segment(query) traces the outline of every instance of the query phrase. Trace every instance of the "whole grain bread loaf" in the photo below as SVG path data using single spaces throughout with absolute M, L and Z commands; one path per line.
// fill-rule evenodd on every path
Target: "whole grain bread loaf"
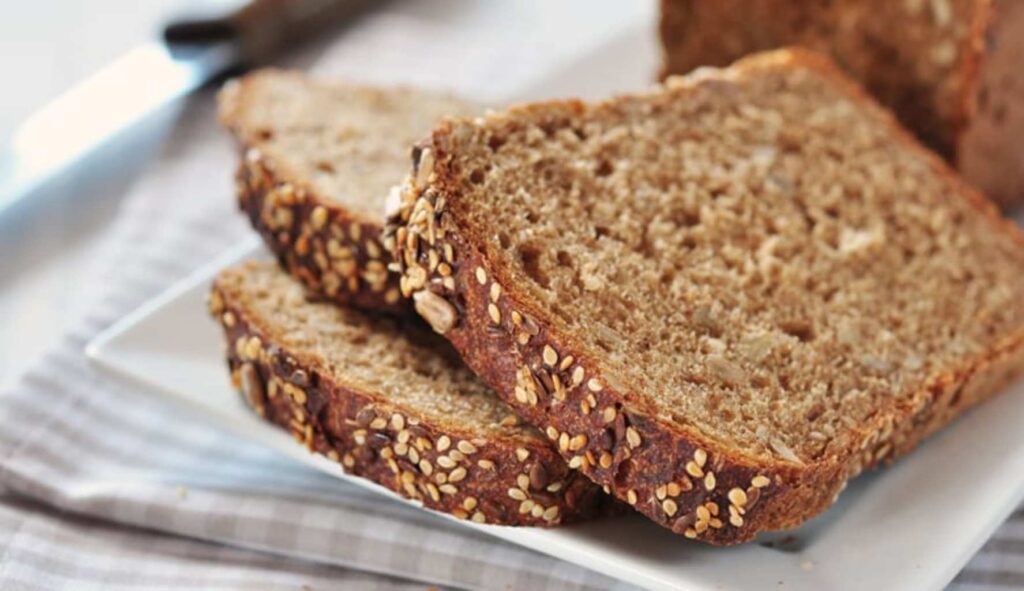
M 664 50 L 664 75 L 686 73 L 699 66 L 723 66 L 749 53 L 791 45 L 805 46 L 829 54 L 924 141 L 950 161 L 971 182 L 997 202 L 1006 205 L 1024 198 L 1024 68 L 1024 2 L 1013 0 L 865 0 L 838 2 L 775 0 L 661 0 L 660 34 Z
M 570 468 L 540 433 L 525 424 L 458 360 L 454 350 L 413 317 L 406 319 L 380 317 L 306 300 L 303 287 L 271 263 L 251 262 L 225 271 L 217 278 L 210 296 L 210 310 L 225 331 L 232 382 L 255 412 L 292 433 L 299 442 L 341 464 L 346 472 L 366 478 L 431 508 L 479 523 L 552 526 L 592 516 L 611 500 L 597 486 Z
M 456 346 L 466 362 L 528 421 L 543 429 L 569 462 L 655 521 L 685 536 L 720 545 L 750 540 L 760 531 L 791 527 L 824 510 L 856 473 L 906 453 L 928 435 L 1017 376 L 1024 360 L 1024 245 L 1020 231 L 898 126 L 893 118 L 822 57 L 802 50 L 780 50 L 747 58 L 724 70 L 703 69 L 646 94 L 593 103 L 565 101 L 525 105 L 479 119 L 446 121 L 414 151 L 415 166 L 386 238 L 418 311 Z
M 243 155 L 237 174 L 237 193 L 240 207 L 285 269 L 327 300 L 362 308 L 399 312 L 409 309 L 399 295 L 395 277 L 387 272 L 388 255 L 379 243 L 385 202 L 392 188 L 407 172 L 410 146 L 424 135 L 443 114 L 472 114 L 476 107 L 455 98 L 404 88 L 376 88 L 315 80 L 297 72 L 262 70 L 226 84 L 219 96 L 220 120 L 240 144 Z

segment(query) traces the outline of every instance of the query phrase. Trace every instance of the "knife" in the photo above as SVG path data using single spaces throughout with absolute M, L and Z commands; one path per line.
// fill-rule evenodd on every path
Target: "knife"
M 49 179 L 134 124 L 210 82 L 228 73 L 265 62 L 282 49 L 307 38 L 327 25 L 334 25 L 354 15 L 365 4 L 365 0 L 251 0 L 221 14 L 194 16 L 174 21 L 164 29 L 163 38 L 136 47 L 34 113 L 17 128 L 9 144 L 0 153 L 0 216 L 16 202 L 24 200 Z

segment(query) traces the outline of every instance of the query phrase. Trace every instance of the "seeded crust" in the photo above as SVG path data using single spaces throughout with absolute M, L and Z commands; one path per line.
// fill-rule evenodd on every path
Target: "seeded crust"
M 609 361 L 582 343 L 581 336 L 559 328 L 548 305 L 542 305 L 509 278 L 512 273 L 483 254 L 495 238 L 467 231 L 458 203 L 474 181 L 471 174 L 454 169 L 460 142 L 473 142 L 477 131 L 515 121 L 546 120 L 545 114 L 617 111 L 619 104 L 614 100 L 592 106 L 573 101 L 536 104 L 471 122 L 445 122 L 414 151 L 414 170 L 404 190 L 401 207 L 390 216 L 385 241 L 394 250 L 403 292 L 412 295 L 418 312 L 456 347 L 468 365 L 525 419 L 543 429 L 572 467 L 579 470 L 648 517 L 676 533 L 718 546 L 750 541 L 758 532 L 794 527 L 829 507 L 850 479 L 865 469 L 893 461 L 971 406 L 991 396 L 1019 374 L 1024 361 L 1024 331 L 1020 327 L 990 343 L 988 347 L 939 369 L 898 400 L 891 399 L 860 421 L 844 416 L 843 429 L 819 457 L 802 457 L 785 445 L 772 443 L 768 453 L 757 453 L 661 415 L 652 402 L 607 368 Z M 962 198 L 1010 250 L 1024 245 L 1020 232 L 1000 218 L 990 203 L 960 182 L 941 160 L 923 149 L 826 59 L 803 50 L 781 50 L 747 58 L 722 71 L 707 70 L 672 82 L 663 91 L 683 100 L 700 85 L 741 84 L 746 76 L 800 69 L 831 84 L 884 121 L 896 149 L 909 151 L 958 199 Z M 720 367 L 708 367 L 715 378 L 728 383 L 732 367 L 724 361 Z
M 235 178 L 239 206 L 284 268 L 313 292 L 337 304 L 393 313 L 408 313 L 408 303 L 400 298 L 396 277 L 387 272 L 389 256 L 378 240 L 383 222 L 384 203 L 393 185 L 406 171 L 409 147 L 442 115 L 472 113 L 476 108 L 455 98 L 406 89 L 373 88 L 313 80 L 297 72 L 262 70 L 226 84 L 219 96 L 220 121 L 236 138 L 243 154 Z
M 863 0 L 856 2 L 791 2 L 783 0 L 724 0 L 712 3 L 694 0 L 662 0 L 659 30 L 664 54 L 662 76 L 686 73 L 700 66 L 724 66 L 747 54 L 796 44 L 829 54 L 881 102 L 895 111 L 901 122 L 959 169 L 966 179 L 1003 207 L 1024 199 L 1024 80 L 1019 65 L 1024 56 L 1024 10 L 1016 0 Z
M 430 508 L 479 523 L 551 527 L 591 517 L 614 505 L 595 485 L 571 469 L 535 429 L 522 425 L 503 403 L 494 398 L 456 360 L 447 374 L 463 392 L 422 393 L 435 404 L 431 410 L 397 398 L 387 385 L 378 389 L 364 385 L 357 371 L 345 376 L 346 352 L 341 350 L 328 361 L 314 344 L 326 334 L 340 332 L 339 323 L 375 331 L 393 340 L 396 348 L 404 347 L 403 339 L 414 338 L 418 360 L 447 367 L 442 354 L 446 344 L 410 321 L 372 319 L 358 312 L 338 309 L 327 303 L 304 303 L 301 287 L 270 264 L 250 262 L 221 273 L 209 294 L 209 311 L 224 328 L 232 383 L 255 413 L 285 429 L 310 450 L 341 464 L 347 473 L 363 477 Z M 280 298 L 291 309 L 275 315 L 264 310 L 266 298 Z M 390 369 L 380 367 L 380 378 L 385 385 L 397 378 Z M 303 325 L 304 319 L 319 321 L 315 330 Z M 467 404 L 477 409 L 467 413 Z M 320 337 L 307 331 L 321 331 Z

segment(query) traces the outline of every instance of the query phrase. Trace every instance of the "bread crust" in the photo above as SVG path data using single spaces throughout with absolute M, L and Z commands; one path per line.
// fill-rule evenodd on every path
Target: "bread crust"
M 391 256 L 380 241 L 381 225 L 353 216 L 348 210 L 320 197 L 312 190 L 294 181 L 257 148 L 243 146 L 243 155 L 236 174 L 236 190 L 239 207 L 287 272 L 298 279 L 312 292 L 333 303 L 395 314 L 411 314 L 410 303 L 399 295 L 398 276 L 386 270 Z
M 1024 357 L 1024 330 L 984 353 L 936 376 L 933 381 L 855 429 L 862 448 L 835 452 L 811 463 L 754 457 L 704 437 L 699 431 L 661 420 L 650 404 L 617 383 L 574 337 L 545 322 L 545 308 L 530 299 L 484 257 L 480 246 L 488 239 L 465 230 L 448 203 L 459 196 L 462 180 L 447 167 L 455 124 L 443 124 L 414 151 L 415 168 L 403 196 L 403 207 L 389 219 L 385 240 L 394 251 L 403 293 L 433 303 L 419 310 L 458 350 L 468 365 L 525 419 L 543 429 L 572 467 L 577 469 L 654 521 L 676 533 L 718 546 L 750 541 L 758 532 L 794 527 L 829 507 L 849 479 L 865 469 L 894 459 L 972 405 L 988 397 L 1019 373 Z M 862 90 L 847 79 L 826 59 L 802 50 L 785 50 L 743 59 L 730 69 L 731 76 L 772 64 L 813 69 L 843 85 L 855 101 L 877 108 Z M 898 142 L 923 153 L 935 172 L 948 178 L 981 214 L 991 216 L 993 226 L 1021 241 L 1020 232 L 1001 218 L 989 202 L 963 184 L 939 158 L 923 149 L 890 118 Z M 576 100 L 521 107 L 525 109 L 584 109 Z M 448 311 L 444 323 L 431 318 L 439 309 Z M 438 260 L 448 265 L 441 273 Z
M 400 408 L 379 397 L 335 381 L 297 351 L 290 351 L 272 331 L 263 329 L 218 281 L 210 291 L 210 312 L 222 326 L 227 343 L 227 359 L 233 384 L 249 407 L 264 418 L 286 430 L 311 451 L 340 463 L 346 473 L 366 478 L 428 508 L 480 523 L 549 527 L 586 519 L 615 510 L 613 500 L 587 479 L 569 469 L 559 455 L 542 440 L 534 438 L 486 438 L 469 431 L 433 424 L 408 408 Z

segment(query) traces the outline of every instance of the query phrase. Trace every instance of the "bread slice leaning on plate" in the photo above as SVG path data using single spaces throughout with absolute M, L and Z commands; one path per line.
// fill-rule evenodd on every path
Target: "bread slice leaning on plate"
M 450 96 L 406 88 L 371 87 L 311 78 L 296 71 L 262 70 L 226 84 L 219 96 L 220 121 L 232 134 L 243 152 L 236 180 L 239 205 L 284 268 L 310 288 L 330 301 L 359 308 L 407 313 L 409 303 L 400 297 L 396 276 L 388 272 L 389 255 L 379 242 L 387 197 L 408 171 L 411 147 L 443 116 L 475 114 L 477 106 Z
M 748 541 L 761 531 L 793 527 L 829 507 L 849 479 L 868 468 L 892 460 L 1018 375 L 1024 358 L 1024 245 L 1021 232 L 895 123 L 895 119 L 823 57 L 801 50 L 782 50 L 748 57 L 725 69 L 702 69 L 646 93 L 599 102 L 559 101 L 524 105 L 476 119 L 445 121 L 415 151 L 415 166 L 387 237 L 402 275 L 401 286 L 436 331 L 447 336 L 465 360 L 521 416 L 544 431 L 570 464 L 664 527 L 711 544 Z
M 568 466 L 539 431 L 521 423 L 505 404 L 464 366 L 449 345 L 413 317 L 402 319 L 377 316 L 307 300 L 304 288 L 270 262 L 249 262 L 220 273 L 209 296 L 210 311 L 223 327 L 232 381 L 255 412 L 290 432 L 302 445 L 339 463 L 347 473 L 367 479 L 434 510 L 479 523 L 548 527 L 588 518 L 600 512 L 611 500 L 599 487 Z

